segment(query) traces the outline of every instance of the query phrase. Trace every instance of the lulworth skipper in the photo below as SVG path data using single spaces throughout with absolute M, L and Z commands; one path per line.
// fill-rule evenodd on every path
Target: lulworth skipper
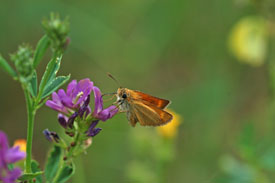
M 120 112 L 126 112 L 127 118 L 130 123 L 134 128 L 137 122 L 138 122 L 143 126 L 157 126 L 164 125 L 171 121 L 174 118 L 171 114 L 164 110 L 165 108 L 170 102 L 169 100 L 158 98 L 138 91 L 125 88 L 119 87 L 116 93 L 117 100 L 116 103 L 118 106 L 120 110 Z M 112 75 L 108 74 L 109 76 L 117 82 L 117 81 Z

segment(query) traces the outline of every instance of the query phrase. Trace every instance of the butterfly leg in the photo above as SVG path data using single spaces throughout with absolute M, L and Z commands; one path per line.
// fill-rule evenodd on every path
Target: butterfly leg
M 105 96 L 110 96 L 112 97 L 103 101 L 105 102 L 113 100 L 116 95 L 115 94 L 117 93 L 106 93 L 108 94 L 104 94 L 103 93 L 102 98 Z

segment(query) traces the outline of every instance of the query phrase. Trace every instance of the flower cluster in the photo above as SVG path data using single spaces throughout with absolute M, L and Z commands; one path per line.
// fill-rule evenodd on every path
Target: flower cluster
M 48 100 L 46 103 L 47 106 L 59 112 L 58 116 L 58 120 L 61 126 L 65 128 L 68 135 L 73 136 L 76 130 L 83 132 L 84 131 L 86 135 L 92 137 L 98 134 L 101 130 L 101 128 L 96 128 L 96 126 L 100 120 L 105 121 L 113 117 L 118 111 L 117 107 L 113 105 L 105 109 L 103 107 L 103 102 L 101 92 L 98 87 L 94 86 L 93 82 L 88 79 L 83 79 L 78 82 L 75 80 L 71 81 L 67 87 L 67 90 L 59 89 L 57 93 L 55 92 L 52 93 L 52 100 Z M 93 91 L 94 97 L 94 108 L 93 113 L 89 105 L 90 101 L 90 96 Z M 44 131 L 48 139 L 56 139 L 53 132 L 48 131 Z
M 22 172 L 20 168 L 13 168 L 13 166 L 12 164 L 16 162 L 25 158 L 25 152 L 21 151 L 19 146 L 17 146 L 10 148 L 9 146 L 7 137 L 4 132 L 0 131 L 0 181 L 2 181 L 4 183 L 15 183 L 17 179 L 21 174 Z

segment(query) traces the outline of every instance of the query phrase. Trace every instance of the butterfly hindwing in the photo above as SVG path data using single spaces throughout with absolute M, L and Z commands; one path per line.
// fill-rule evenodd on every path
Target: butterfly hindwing
M 158 126 L 163 125 L 167 123 L 173 119 L 171 118 L 173 118 L 171 114 L 155 106 L 150 103 L 146 102 L 135 101 L 133 105 L 134 106 L 133 108 L 135 115 L 139 122 L 142 126 Z

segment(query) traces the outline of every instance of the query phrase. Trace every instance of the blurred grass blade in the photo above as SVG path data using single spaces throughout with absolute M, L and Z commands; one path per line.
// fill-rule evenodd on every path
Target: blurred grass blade
M 33 67 L 36 68 L 42 59 L 42 58 L 44 55 L 50 44 L 50 41 L 47 35 L 44 35 L 39 41 L 38 43 L 34 54 Z
M 44 73 L 42 77 L 41 82 L 39 88 L 38 100 L 40 100 L 44 91 L 45 87 L 55 78 L 57 72 L 58 72 L 60 66 L 61 58 L 62 60 L 62 55 L 58 55 L 56 54 L 48 64 Z
M 62 76 L 56 77 L 53 81 L 52 79 L 51 83 L 47 84 L 43 92 L 41 99 L 44 99 L 42 98 L 46 97 L 56 90 L 64 84 L 70 79 L 70 75 L 66 76 Z
M 29 83 L 29 89 L 28 87 L 29 91 L 33 97 L 36 97 L 37 95 L 37 75 L 36 71 L 34 71 L 31 79 Z
M 47 182 L 52 182 L 57 172 L 62 156 L 62 151 L 60 147 L 56 146 L 54 146 L 52 151 L 50 153 L 47 159 L 49 159 L 48 160 L 46 164 L 45 171 L 45 175 Z
M 0 55 L 0 65 L 8 74 L 14 78 L 17 78 L 17 74 L 14 69 L 10 66 L 6 60 Z

